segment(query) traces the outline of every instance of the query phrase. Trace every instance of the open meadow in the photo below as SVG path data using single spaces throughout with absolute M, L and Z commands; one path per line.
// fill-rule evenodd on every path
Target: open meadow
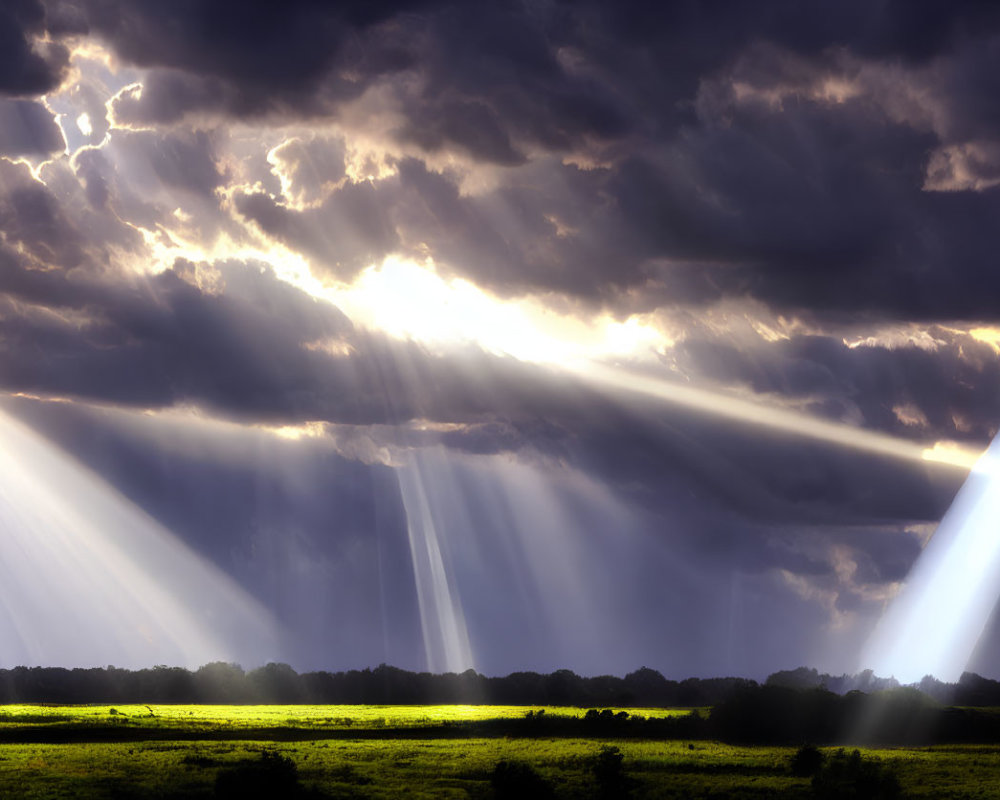
M 808 777 L 795 777 L 789 767 L 796 747 L 727 745 L 715 741 L 532 735 L 480 735 L 462 725 L 500 719 L 523 720 L 529 708 L 518 706 L 78 706 L 20 705 L 0 707 L 0 798 L 209 798 L 218 797 L 411 798 L 596 797 L 671 798 L 808 798 L 818 796 Z M 862 758 L 887 766 L 897 776 L 904 798 L 988 798 L 1000 796 L 1000 749 L 991 745 L 862 750 Z M 549 706 L 544 716 L 583 719 L 586 709 Z M 673 716 L 690 714 L 690 709 L 627 709 L 628 714 Z M 838 749 L 822 748 L 828 758 Z
M 499 720 L 523 720 L 528 710 L 552 717 L 580 719 L 588 709 L 562 706 L 483 705 L 311 705 L 138 704 L 98 705 L 11 704 L 0 706 L 0 732 L 21 730 L 28 726 L 43 726 L 50 729 L 73 731 L 88 729 L 115 731 L 124 727 L 148 730 L 208 731 L 217 732 L 292 728 L 306 731 L 395 730 Z M 694 708 L 630 708 L 617 710 L 651 719 L 662 719 L 688 715 Z

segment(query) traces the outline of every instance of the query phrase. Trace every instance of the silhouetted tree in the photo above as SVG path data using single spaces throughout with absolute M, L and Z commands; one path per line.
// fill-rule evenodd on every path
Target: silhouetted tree
M 252 688 L 255 696 L 266 702 L 279 703 L 294 703 L 301 702 L 304 698 L 303 687 L 299 676 L 289 664 L 271 662 L 262 667 L 252 671 L 246 675 L 247 681 Z
M 794 670 L 779 671 L 767 677 L 765 686 L 777 686 L 796 689 L 803 689 L 818 688 L 824 685 L 823 677 L 813 668 L 800 667 Z
M 230 703 L 246 702 L 252 699 L 252 693 L 246 682 L 244 670 L 238 665 L 221 662 L 212 662 L 201 667 L 194 673 L 194 682 L 195 688 L 201 702 Z

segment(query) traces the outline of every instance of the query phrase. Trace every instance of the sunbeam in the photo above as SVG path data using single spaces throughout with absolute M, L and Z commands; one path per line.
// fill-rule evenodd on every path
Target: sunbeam
M 587 362 L 568 367 L 585 379 L 612 389 L 652 397 L 670 404 L 691 408 L 701 413 L 710 414 L 866 452 L 908 460 L 929 462 L 965 470 L 972 469 L 980 455 L 959 445 L 936 443 L 930 447 L 902 438 L 845 424 L 821 419 L 786 409 L 773 408 L 739 398 L 594 362 Z
M 997 535 L 997 521 L 1000 516 L 1000 440 L 999 436 L 976 465 L 908 576 L 905 586 L 892 602 L 873 633 L 863 653 L 862 668 L 872 668 L 879 675 L 893 676 L 903 682 L 914 682 L 929 674 L 948 682 L 958 679 L 968 663 L 997 601 L 997 587 L 1000 583 L 1000 539 Z
M 563 466 L 532 463 L 506 455 L 474 455 L 431 446 L 411 453 L 398 474 L 408 519 L 413 571 L 415 575 L 428 662 L 433 668 L 457 671 L 485 661 L 501 671 L 524 669 L 553 670 L 570 662 L 595 674 L 620 669 L 618 658 L 623 651 L 649 661 L 673 657 L 668 643 L 683 625 L 676 612 L 686 602 L 702 602 L 705 594 L 675 566 L 671 550 L 658 539 L 642 534 L 633 514 L 600 485 L 583 474 Z M 649 637 L 635 622 L 635 609 L 642 603 L 655 603 L 663 609 L 658 637 Z M 647 574 L 657 588 L 636 579 Z
M 160 663 L 194 666 L 217 660 L 240 660 L 251 654 L 275 652 L 275 636 L 270 616 L 231 580 L 179 543 L 170 533 L 116 491 L 24 425 L 0 410 L 0 582 L 0 639 L 3 664 L 50 664 L 144 666 Z
M 338 294 L 335 299 L 353 319 L 382 329 L 397 337 L 412 338 L 433 346 L 471 340 L 487 351 L 565 371 L 606 390 L 655 398 L 666 403 L 844 447 L 905 460 L 920 461 L 966 470 L 971 469 L 981 453 L 952 442 L 923 443 L 758 402 L 609 364 L 607 358 L 621 356 L 641 360 L 670 345 L 669 339 L 634 316 L 622 324 L 601 316 L 586 326 L 572 317 L 541 311 L 530 303 L 500 300 L 460 280 L 447 281 L 434 272 L 433 264 L 423 266 L 408 260 L 389 258 L 379 267 L 366 270 L 353 287 Z
M 473 666 L 467 629 L 460 599 L 455 592 L 447 550 L 447 540 L 438 533 L 439 525 L 456 525 L 455 518 L 438 519 L 440 512 L 436 515 L 424 484 L 423 470 L 419 457 L 413 456 L 409 464 L 398 471 L 400 489 L 406 514 L 406 522 L 428 667 L 433 671 L 460 672 Z

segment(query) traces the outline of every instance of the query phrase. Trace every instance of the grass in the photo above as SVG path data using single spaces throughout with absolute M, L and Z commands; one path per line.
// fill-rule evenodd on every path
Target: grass
M 500 759 L 525 761 L 556 788 L 558 798 L 586 798 L 596 796 L 590 765 L 602 745 L 618 746 L 625 757 L 624 770 L 634 781 L 634 798 L 810 798 L 809 780 L 791 777 L 787 766 L 795 748 L 733 746 L 711 742 L 586 739 L 580 738 L 397 738 L 393 731 L 452 722 L 523 716 L 527 708 L 504 706 L 151 706 L 116 706 L 112 715 L 109 706 L 0 706 L 0 726 L 26 728 L 67 725 L 123 726 L 148 725 L 181 732 L 282 728 L 342 730 L 349 718 L 360 731 L 383 727 L 384 738 L 319 738 L 274 742 L 246 740 L 170 740 L 60 744 L 0 744 L 0 798 L 211 798 L 217 774 L 254 760 L 264 751 L 275 752 L 295 762 L 301 783 L 325 797 L 414 798 L 492 798 L 489 776 Z M 1000 796 L 1000 763 L 995 746 L 951 746 L 861 751 L 894 766 L 908 798 L 987 798 Z M 546 714 L 580 716 L 586 709 L 546 707 Z M 679 714 L 689 710 L 634 710 L 634 714 Z
M 97 727 L 132 726 L 147 729 L 175 729 L 187 731 L 214 731 L 281 728 L 298 728 L 314 730 L 342 730 L 408 729 L 498 719 L 521 719 L 530 711 L 544 710 L 547 716 L 580 718 L 587 712 L 586 708 L 541 706 L 454 705 L 133 705 L 89 705 L 65 706 L 42 704 L 0 705 L 0 731 L 21 729 L 25 726 L 64 727 L 86 726 Z M 690 714 L 691 708 L 631 708 L 624 711 L 650 718 L 665 718 Z
M 600 745 L 590 740 L 513 740 L 495 739 L 402 741 L 389 739 L 360 741 L 342 740 L 272 744 L 207 742 L 63 745 L 9 745 L 0 747 L 0 798 L 118 797 L 210 797 L 217 773 L 254 758 L 267 748 L 295 761 L 302 784 L 334 797 L 353 793 L 372 798 L 443 798 L 490 797 L 489 775 L 500 759 L 526 761 L 557 788 L 559 797 L 588 797 L 594 787 L 588 768 Z M 783 773 L 787 752 L 779 747 L 750 751 L 708 745 L 692 753 L 681 743 L 619 743 L 626 756 L 626 770 L 642 783 L 644 797 L 697 797 L 707 792 L 747 790 L 750 796 L 774 796 L 807 785 Z

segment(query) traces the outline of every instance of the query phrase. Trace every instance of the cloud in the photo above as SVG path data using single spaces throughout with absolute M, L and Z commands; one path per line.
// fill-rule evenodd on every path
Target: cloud
M 319 273 L 329 273 L 345 278 L 353 276 L 366 266 L 379 262 L 394 249 L 398 241 L 383 204 L 379 202 L 379 190 L 368 183 L 348 183 L 330 194 L 318 208 L 294 211 L 278 203 L 265 193 L 242 194 L 235 199 L 235 207 L 242 216 L 256 224 L 264 234 L 308 255 Z
M 42 156 L 64 150 L 65 144 L 61 132 L 52 113 L 40 103 L 20 100 L 0 100 L 0 154 L 8 156 Z
M 793 3 L 774 2 L 761 14 L 732 2 L 655 9 L 592 3 L 530 7 L 499 3 L 486 10 L 401 2 L 368 9 L 297 2 L 280 11 L 253 3 L 238 14 L 226 3 L 83 4 L 90 31 L 114 47 L 119 57 L 149 71 L 111 104 L 120 125 L 219 125 L 228 115 L 273 127 L 322 119 L 354 143 L 375 136 L 397 177 L 372 187 L 343 182 L 338 155 L 314 168 L 318 186 L 294 190 L 282 203 L 255 189 L 237 199 L 237 209 L 271 238 L 306 250 L 318 271 L 345 278 L 392 251 L 430 252 L 445 269 L 483 283 L 501 295 L 552 290 L 608 305 L 631 303 L 643 291 L 651 304 L 700 303 L 750 295 L 775 309 L 971 318 L 985 315 L 988 292 L 967 289 L 990 278 L 993 154 L 989 75 L 995 14 L 979 4 L 841 4 L 806 15 Z M 306 162 L 286 144 L 289 171 Z
M 58 86 L 65 74 L 68 62 L 68 51 L 62 44 L 44 41 L 46 30 L 46 16 L 43 4 L 34 0 L 10 0 L 0 10 L 0 88 L 0 94 L 11 96 L 40 95 Z
M 270 579 L 262 552 L 313 591 L 368 569 L 386 554 L 358 531 L 374 526 L 379 496 L 390 519 L 382 530 L 405 552 L 405 526 L 393 470 L 414 462 L 441 469 L 474 500 L 462 513 L 485 520 L 467 546 L 499 558 L 504 514 L 530 514 L 496 499 L 526 474 L 591 484 L 627 508 L 640 565 L 608 546 L 594 581 L 596 595 L 627 584 L 629 602 L 667 603 L 658 576 L 701 575 L 703 614 L 668 622 L 692 642 L 723 619 L 733 630 L 748 603 L 747 635 L 770 636 L 783 654 L 825 622 L 858 632 L 913 561 L 926 525 L 941 516 L 961 477 L 944 469 L 857 454 L 592 385 L 552 369 L 486 353 L 473 342 L 424 344 L 365 329 L 317 294 L 335 295 L 383 258 L 414 259 L 445 281 L 463 277 L 490 298 L 554 311 L 552 324 L 643 323 L 659 332 L 656 348 L 615 351 L 614 365 L 925 444 L 953 440 L 977 447 L 996 431 L 995 240 L 1000 162 L 995 104 L 998 12 L 983 3 L 846 2 L 805 9 L 798 3 L 494 3 L 480 7 L 428 2 L 344 3 L 50 1 L 9 3 L 0 13 L 0 153 L 0 350 L 2 390 L 65 400 L 69 439 L 88 455 L 83 417 L 149 411 L 150 430 L 184 408 L 255 442 L 282 430 L 301 491 L 269 472 L 263 485 L 239 459 L 198 466 L 196 441 L 164 435 L 139 447 L 141 421 L 96 460 L 195 541 L 260 587 Z M 215 545 L 208 534 L 220 522 L 198 481 L 233 487 L 222 504 L 234 520 Z M 264 588 L 290 615 L 306 597 Z M 574 522 L 601 544 L 599 516 Z M 269 506 L 254 517 L 252 499 L 265 483 Z M 158 472 L 156 454 L 168 450 L 175 466 Z M 788 631 L 770 631 L 768 613 L 789 622 Z M 15 157 L 53 158 L 34 171 Z M 188 516 L 176 496 L 200 497 Z M 329 627 L 345 620 L 332 611 L 316 619 Z M 717 641 L 698 646 L 723 664 Z M 324 474 L 338 486 L 335 501 L 324 493 Z M 474 612 L 497 622 L 483 597 Z M 660 644 L 638 652 L 669 658 Z
M 69 269 L 80 265 L 84 259 L 82 235 L 70 222 L 57 198 L 31 177 L 27 167 L 0 159 L 0 226 L 4 230 L 7 246 L 20 246 L 25 256 L 39 269 L 58 267 Z
M 137 162 L 142 161 L 147 165 L 161 184 L 169 188 L 176 188 L 209 197 L 216 189 L 228 183 L 228 177 L 218 162 L 214 137 L 206 131 L 177 131 L 163 135 L 153 132 L 141 131 L 137 132 L 119 132 L 115 134 L 115 143 L 124 157 L 132 162 L 128 173 L 129 181 L 142 182 L 142 176 L 136 174 Z
M 801 404 L 815 415 L 832 417 L 902 436 L 912 434 L 914 416 L 920 421 L 918 434 L 930 440 L 967 440 L 978 444 L 991 438 L 996 430 L 995 415 L 989 410 L 1000 379 L 1000 372 L 992 348 L 964 332 L 938 328 L 934 332 L 938 344 L 932 349 L 911 344 L 875 344 L 853 347 L 835 335 L 802 335 L 772 343 L 703 338 L 696 335 L 677 345 L 673 354 L 682 373 L 726 385 L 738 384 L 749 388 L 758 396 L 781 397 L 792 404 Z M 910 408 L 909 416 L 896 412 L 900 408 Z
M 309 206 L 320 203 L 341 184 L 346 177 L 346 148 L 343 138 L 313 136 L 306 139 L 295 137 L 289 139 L 269 152 L 268 159 L 272 165 L 272 170 L 281 180 L 283 193 L 292 204 Z

